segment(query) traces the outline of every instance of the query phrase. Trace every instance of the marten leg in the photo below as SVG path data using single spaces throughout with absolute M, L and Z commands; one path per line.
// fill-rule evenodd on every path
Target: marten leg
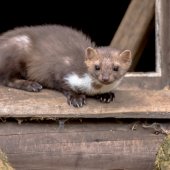
M 53 89 L 58 90 L 56 91 L 62 92 L 67 99 L 67 103 L 70 105 L 74 106 L 75 107 L 81 107 L 86 104 L 86 95 L 81 93 L 82 92 L 76 92 L 72 90 L 69 86 L 69 85 L 66 84 L 65 81 L 58 77 L 56 81 L 55 80 Z
M 63 94 L 67 97 L 67 101 L 69 105 L 73 105 L 75 107 L 81 107 L 86 104 L 86 96 L 83 94 L 79 94 L 72 91 L 67 90 L 63 90 Z
M 14 80 L 8 81 L 3 84 L 6 85 L 6 86 L 18 89 L 25 90 L 31 92 L 38 92 L 43 88 L 42 85 L 39 84 L 39 83 L 32 81 L 24 80 L 20 79 L 16 79 Z

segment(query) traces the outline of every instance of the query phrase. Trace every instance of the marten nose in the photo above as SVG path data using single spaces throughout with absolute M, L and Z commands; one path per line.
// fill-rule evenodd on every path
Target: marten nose
M 103 76 L 102 79 L 103 82 L 107 83 L 109 81 L 109 77 L 107 76 Z

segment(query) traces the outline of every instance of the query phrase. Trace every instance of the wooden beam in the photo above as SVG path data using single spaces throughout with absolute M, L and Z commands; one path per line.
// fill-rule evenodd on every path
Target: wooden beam
M 162 134 L 158 135 L 153 134 L 153 132 L 148 129 L 143 129 L 140 123 L 133 132 L 132 128 L 134 122 L 125 123 L 127 122 L 117 122 L 114 120 L 105 121 L 93 120 L 85 120 L 81 121 L 70 121 L 66 122 L 64 127 L 60 128 L 58 123 L 51 122 L 49 123 L 24 123 L 20 125 L 8 122 L 0 124 L 0 146 L 7 155 L 14 168 L 18 170 L 57 170 L 55 169 L 64 170 L 73 170 L 77 169 L 86 170 L 122 170 L 126 169 L 131 170 L 152 170 L 154 163 L 157 151 L 164 137 Z
M 170 45 L 169 41 L 170 37 L 170 24 L 169 20 L 170 16 L 170 1 L 168 0 L 157 0 L 157 20 L 156 24 L 157 24 L 158 31 L 159 35 L 158 39 L 157 48 L 161 48 L 160 49 L 158 52 L 160 56 L 161 54 L 161 66 L 163 78 L 162 82 L 166 82 L 168 86 L 169 84 L 170 86 L 170 69 L 169 65 L 170 61 Z
M 162 90 L 158 91 L 150 90 L 126 90 L 115 91 L 115 101 L 109 104 L 101 103 L 95 99 L 87 98 L 87 105 L 81 108 L 75 108 L 67 104 L 66 99 L 62 94 L 55 91 L 45 89 L 38 93 L 33 93 L 15 89 L 3 87 L 0 87 L 0 97 L 1 95 L 0 104 L 0 117 L 10 117 L 19 118 L 25 117 L 43 118 L 65 118 L 63 117 L 72 118 L 102 118 L 106 117 L 127 118 L 170 118 L 170 90 Z
M 135 66 L 144 47 L 144 43 L 146 42 L 147 36 L 148 31 L 154 15 L 155 10 L 154 6 L 155 4 L 155 0 L 132 0 L 126 12 L 124 17 L 121 22 L 119 27 L 118 28 L 117 32 L 116 32 L 110 45 L 113 47 L 121 49 L 129 49 L 133 52 L 132 53 L 134 59 L 132 69 Z

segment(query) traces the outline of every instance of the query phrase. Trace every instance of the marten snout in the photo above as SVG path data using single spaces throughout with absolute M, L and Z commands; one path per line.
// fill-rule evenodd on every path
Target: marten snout
M 109 76 L 108 75 L 104 75 L 102 76 L 102 80 L 104 83 L 108 83 L 109 81 Z

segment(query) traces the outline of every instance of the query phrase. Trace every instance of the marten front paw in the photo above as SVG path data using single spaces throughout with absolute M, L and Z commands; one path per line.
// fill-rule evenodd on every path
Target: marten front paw
M 43 87 L 42 86 L 42 85 L 37 82 L 26 80 L 20 79 L 16 79 L 12 81 L 5 82 L 5 85 L 9 87 L 23 90 L 31 92 L 37 92 L 41 91 Z
M 42 85 L 36 82 L 29 82 L 26 87 L 26 90 L 32 92 L 40 92 L 38 91 L 42 90 L 43 86 L 42 88 Z
M 86 104 L 86 96 L 84 95 L 79 95 L 73 94 L 75 95 L 71 95 L 67 96 L 67 101 L 69 105 L 73 105 L 75 107 L 81 107 Z
M 97 100 L 98 99 L 101 101 L 99 102 L 108 103 L 112 102 L 115 97 L 114 93 L 110 92 L 111 93 L 106 93 L 97 95 L 95 96 Z

